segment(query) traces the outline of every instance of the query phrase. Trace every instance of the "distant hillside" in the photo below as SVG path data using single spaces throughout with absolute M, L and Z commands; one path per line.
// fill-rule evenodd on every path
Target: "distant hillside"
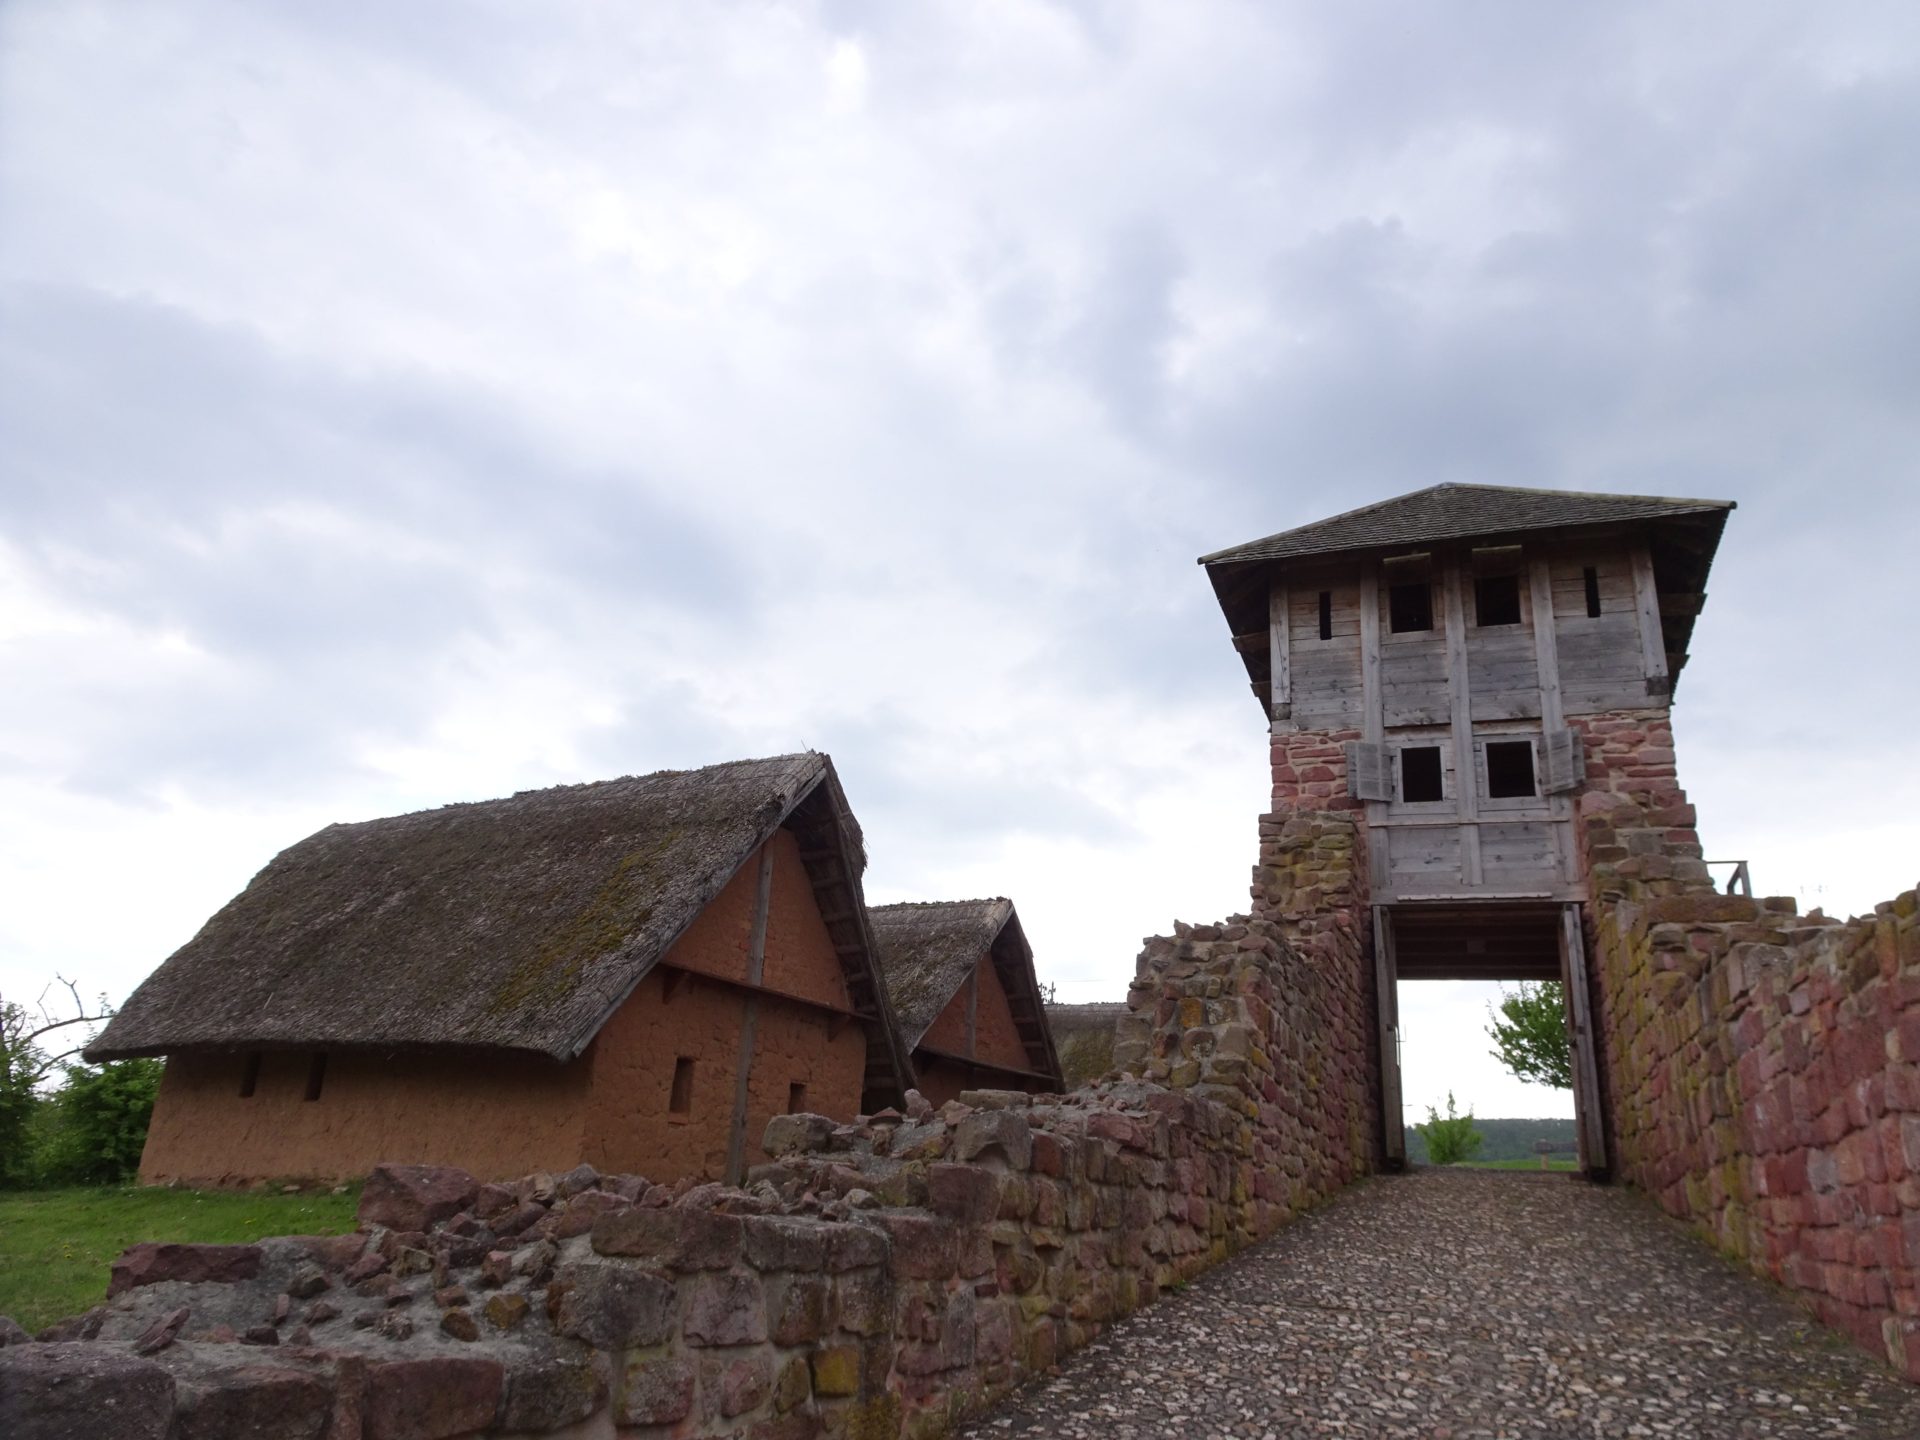
M 1484 1119 L 1476 1117 L 1473 1125 L 1484 1137 L 1483 1145 L 1473 1158 L 1477 1160 L 1507 1160 L 1533 1157 L 1535 1141 L 1548 1140 L 1567 1147 L 1570 1155 L 1576 1139 L 1575 1122 L 1570 1118 L 1549 1119 L 1495 1118 Z M 1406 1130 L 1406 1151 L 1409 1163 L 1426 1164 L 1428 1160 L 1425 1142 L 1417 1130 L 1409 1125 Z

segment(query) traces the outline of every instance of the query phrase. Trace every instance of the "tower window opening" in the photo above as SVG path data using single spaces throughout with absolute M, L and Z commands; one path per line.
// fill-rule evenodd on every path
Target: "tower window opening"
M 1400 751 L 1400 800 L 1406 803 L 1440 802 L 1445 798 L 1440 748 L 1436 746 L 1406 747 Z
M 1319 591 L 1318 606 L 1318 637 L 1323 641 L 1332 639 L 1332 592 L 1328 590 Z
M 787 1113 L 792 1114 L 806 1113 L 808 1088 L 804 1082 L 790 1082 Z
M 244 1057 L 239 1090 L 239 1098 L 252 1098 L 257 1090 L 262 1058 L 260 1052 L 251 1052 Z
M 1488 742 L 1485 747 L 1488 798 L 1524 798 L 1538 795 L 1533 746 L 1529 740 L 1500 742 Z
M 676 1114 L 689 1114 L 691 1109 L 694 1063 L 693 1057 L 681 1056 L 676 1059 L 670 1088 L 669 1111 Z
M 1522 619 L 1518 575 L 1478 576 L 1475 581 L 1476 623 L 1479 627 L 1514 625 L 1520 624 Z
M 1433 627 L 1433 612 L 1431 586 L 1427 581 L 1393 584 L 1389 588 L 1389 624 L 1392 633 L 1431 631 Z
M 1584 567 L 1583 574 L 1585 594 L 1586 612 L 1589 617 L 1598 617 L 1602 612 L 1598 572 L 1596 567 Z

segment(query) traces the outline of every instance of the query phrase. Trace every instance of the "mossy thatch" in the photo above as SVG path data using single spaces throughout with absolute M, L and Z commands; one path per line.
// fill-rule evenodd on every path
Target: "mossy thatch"
M 827 756 L 807 753 L 555 788 L 355 824 L 333 824 L 280 854 L 134 993 L 87 1055 L 96 1060 L 204 1049 L 355 1048 L 533 1052 L 563 1061 L 578 1055 L 621 1001 L 776 828 L 791 820 L 833 834 L 852 874 L 835 874 L 857 894 L 865 857 Z M 870 953 L 847 956 L 854 989 L 891 1039 L 891 1019 Z

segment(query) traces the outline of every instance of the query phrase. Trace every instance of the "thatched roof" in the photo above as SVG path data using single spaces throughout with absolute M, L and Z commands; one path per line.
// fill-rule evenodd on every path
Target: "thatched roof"
M 1048 1027 L 1031 953 L 1011 900 L 1001 897 L 960 901 L 904 903 L 872 908 L 868 914 L 903 1041 L 916 1048 L 930 1027 L 965 984 L 980 959 L 991 956 L 1028 1055 L 1030 1072 L 1059 1081 L 1060 1066 Z
M 536 1053 L 562 1062 L 577 1056 L 655 963 L 780 825 L 795 830 L 845 969 L 855 1009 L 870 1021 L 873 1076 L 909 1083 L 864 916 L 861 839 L 828 756 L 812 752 L 535 791 L 363 823 L 331 825 L 280 854 L 135 992 L 87 1054 L 93 1060 L 204 1049 L 339 1048 Z
M 1645 538 L 1651 550 L 1670 678 L 1675 685 L 1686 662 L 1695 619 L 1705 598 L 1706 579 L 1733 503 L 1729 501 L 1449 483 L 1406 494 L 1200 557 L 1245 664 L 1254 693 L 1265 707 L 1270 703 L 1270 662 L 1266 634 L 1270 586 L 1278 576 L 1358 558 L 1469 542 L 1492 546 L 1528 541 L 1550 533 L 1570 538 L 1630 533 Z

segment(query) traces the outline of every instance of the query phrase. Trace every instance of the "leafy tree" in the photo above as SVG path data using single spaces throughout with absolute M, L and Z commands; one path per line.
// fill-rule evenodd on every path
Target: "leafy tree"
M 72 1015 L 55 1014 L 44 990 L 33 1009 L 0 999 L 0 1187 L 17 1187 L 33 1183 L 38 1177 L 38 1136 L 45 1128 L 42 1108 L 50 1102 L 40 1089 L 59 1065 L 77 1055 L 87 1039 L 50 1054 L 42 1046 L 43 1038 L 75 1026 L 91 1025 L 112 1015 L 102 996 L 97 1013 L 89 1014 L 72 981 L 60 980 L 71 999 Z
M 1469 1159 L 1478 1152 L 1483 1142 L 1483 1136 L 1475 1129 L 1471 1107 L 1464 1115 L 1457 1114 L 1454 1094 L 1450 1091 L 1448 1095 L 1447 1114 L 1443 1119 L 1432 1105 L 1428 1107 L 1428 1120 L 1415 1126 L 1425 1141 L 1430 1161 L 1437 1165 L 1448 1165 Z
M 1508 993 L 1503 986 L 1498 1015 L 1490 1005 L 1487 1032 L 1497 1045 L 1491 1054 L 1522 1082 L 1572 1089 L 1572 1068 L 1562 985 L 1558 982 L 1520 983 L 1517 993 Z

